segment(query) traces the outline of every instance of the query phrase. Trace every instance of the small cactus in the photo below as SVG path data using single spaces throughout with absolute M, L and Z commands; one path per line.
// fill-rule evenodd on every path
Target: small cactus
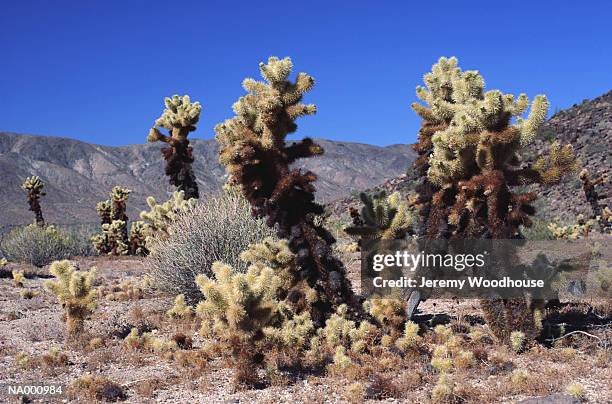
M 66 313 L 66 325 L 69 338 L 73 339 L 81 335 L 84 330 L 84 321 L 87 316 L 91 314 L 96 307 L 96 303 L 97 293 L 93 286 L 96 270 L 94 266 L 87 272 L 79 271 L 67 260 L 53 262 L 48 271 L 58 279 L 45 282 L 45 289 L 54 294 L 62 305 Z
M 22 288 L 24 287 L 24 283 L 25 277 L 23 271 L 19 271 L 13 270 L 12 273 L 13 282 L 14 286 L 18 288 Z
M 190 318 L 193 313 L 192 307 L 187 305 L 185 301 L 185 296 L 182 294 L 176 296 L 172 308 L 165 313 L 170 317 L 175 318 Z

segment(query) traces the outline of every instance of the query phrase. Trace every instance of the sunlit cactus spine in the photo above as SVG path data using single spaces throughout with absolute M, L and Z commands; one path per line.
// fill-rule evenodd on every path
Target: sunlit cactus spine
M 46 195 L 44 191 L 43 193 L 44 183 L 39 176 L 34 176 L 25 178 L 22 188 L 26 193 L 28 200 L 29 208 L 35 215 L 35 220 L 36 224 L 40 226 L 44 226 L 45 222 L 43 216 L 42 209 L 40 203 L 40 197 Z
M 51 264 L 49 271 L 57 279 L 47 281 L 44 285 L 47 290 L 55 295 L 65 310 L 67 331 L 69 339 L 74 339 L 82 335 L 84 328 L 84 321 L 93 311 L 97 305 L 96 301 L 97 293 L 94 287 L 94 283 L 96 271 L 94 266 L 87 272 L 79 270 L 67 260 L 56 261 Z
M 512 192 L 517 187 L 536 183 L 546 185 L 558 183 L 567 174 L 575 170 L 577 163 L 571 146 L 551 145 L 549 157 L 538 157 L 533 164 L 522 164 L 519 152 L 532 143 L 545 119 L 549 103 L 543 95 L 535 97 L 527 118 L 522 117 L 529 107 L 529 100 L 525 94 L 515 97 L 497 90 L 485 91 L 483 77 L 476 71 L 462 71 L 457 65 L 457 58 L 441 58 L 424 77 L 427 88 L 417 87 L 417 95 L 426 105 L 417 104 L 412 107 L 424 119 L 423 126 L 427 133 L 423 146 L 427 151 L 418 162 L 416 169 L 426 170 L 427 186 L 421 189 L 422 199 L 431 200 L 426 209 L 421 210 L 422 222 L 427 224 L 423 234 L 433 238 L 459 239 L 480 238 L 506 239 L 521 238 L 520 226 L 530 227 L 532 223 L 530 217 L 536 211 L 531 204 L 536 198 L 536 194 Z M 533 337 L 533 313 L 524 299 L 500 299 L 481 302 L 486 318 L 494 333 L 507 342 L 511 331 L 522 331 L 529 338 Z M 512 124 L 512 118 L 516 118 L 516 124 Z
M 271 56 L 266 63 L 260 63 L 259 68 L 264 81 L 258 81 L 248 78 L 243 81 L 243 86 L 247 93 L 236 102 L 233 107 L 236 116 L 215 126 L 216 139 L 220 146 L 220 162 L 240 187 L 257 217 L 265 217 L 269 226 L 275 228 L 279 237 L 289 239 L 289 249 L 297 256 L 297 271 L 321 294 L 313 313 L 315 323 L 322 325 L 326 316 L 333 312 L 338 304 L 353 300 L 354 295 L 345 274 L 344 266 L 332 253 L 333 236 L 319 224 L 315 223 L 315 218 L 323 213 L 323 207 L 314 201 L 315 188 L 312 183 L 318 178 L 314 173 L 291 167 L 299 159 L 317 156 L 323 153 L 322 147 L 309 138 L 289 144 L 285 141 L 287 136 L 297 130 L 295 120 L 301 116 L 312 115 L 316 112 L 316 106 L 301 103 L 305 93 L 311 90 L 314 85 L 314 79 L 306 73 L 298 73 L 294 81 L 288 80 L 294 66 L 290 58 L 279 59 Z
M 199 193 L 195 175 L 192 168 L 193 159 L 193 149 L 189 145 L 188 134 L 196 129 L 195 125 L 199 119 L 202 107 L 198 101 L 192 103 L 188 95 L 181 96 L 175 95 L 171 98 L 165 97 L 165 109 L 161 117 L 156 120 L 147 137 L 148 142 L 162 141 L 170 145 L 161 149 L 163 157 L 166 162 L 165 173 L 169 178 L 170 184 L 185 192 L 186 199 L 199 198 Z M 166 129 L 170 135 L 164 135 L 157 127 Z

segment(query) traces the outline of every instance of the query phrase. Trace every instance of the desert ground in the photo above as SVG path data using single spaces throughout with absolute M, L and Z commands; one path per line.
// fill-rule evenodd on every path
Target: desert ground
M 166 402 L 174 403 L 197 402 L 207 403 L 246 402 L 278 403 L 285 402 L 325 403 L 332 402 L 430 402 L 432 389 L 437 377 L 427 358 L 392 354 L 395 363 L 345 372 L 336 370 L 304 371 L 281 370 L 268 376 L 266 384 L 249 389 L 235 388 L 232 383 L 232 371 L 225 361 L 200 349 L 206 342 L 198 333 L 198 320 L 171 320 L 164 314 L 172 306 L 173 296 L 163 295 L 148 287 L 144 260 L 139 258 L 85 257 L 72 260 L 82 269 L 97 266 L 97 284 L 105 287 L 107 296 L 86 322 L 86 335 L 80 345 L 67 344 L 63 312 L 55 297 L 43 288 L 45 270 L 18 264 L 9 264 L 4 275 L 15 269 L 24 270 L 26 277 L 23 288 L 16 288 L 8 275 L 0 279 L 0 373 L 5 384 L 31 382 L 57 383 L 65 386 L 62 397 L 54 398 L 3 396 L 1 402 L 124 401 L 130 403 Z M 587 402 L 601 403 L 612 402 L 612 335 L 609 322 L 585 306 L 574 307 L 559 315 L 558 323 L 566 322 L 568 327 L 578 325 L 584 330 L 557 341 L 540 343 L 520 354 L 494 343 L 485 325 L 477 302 L 472 300 L 457 301 L 435 300 L 422 303 L 416 322 L 429 327 L 438 323 L 448 324 L 474 353 L 477 360 L 473 366 L 456 373 L 456 402 L 543 403 Z M 180 332 L 192 338 L 192 345 L 172 352 L 152 352 L 128 347 L 124 339 L 133 327 L 169 339 Z M 580 399 L 565 393 L 570 385 L 576 383 L 584 388 Z M 359 262 L 355 258 L 349 268 L 352 280 L 357 281 Z M 467 336 L 469 331 L 480 330 L 484 335 L 477 343 Z M 101 385 L 78 383 L 92 374 Z M 21 297 L 24 290 L 34 291 L 35 297 Z

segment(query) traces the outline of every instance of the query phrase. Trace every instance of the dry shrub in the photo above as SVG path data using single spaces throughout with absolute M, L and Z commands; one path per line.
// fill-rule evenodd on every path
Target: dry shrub
M 15 356 L 15 363 L 17 367 L 23 370 L 41 369 L 45 374 L 55 375 L 61 372 L 58 372 L 69 365 L 69 359 L 67 355 L 56 348 L 51 348 L 46 352 L 37 356 L 32 356 L 22 352 L 17 353 Z
M 224 192 L 201 199 L 193 209 L 179 217 L 169 228 L 170 236 L 151 245 L 149 259 L 150 275 L 159 288 L 174 295 L 184 294 L 185 298 L 190 305 L 196 303 L 204 297 L 195 282 L 196 275 L 213 276 L 211 268 L 213 262 L 220 261 L 233 267 L 236 271 L 245 272 L 248 264 L 238 258 L 240 253 L 247 249 L 248 245 L 259 242 L 265 238 L 273 236 L 273 230 L 269 229 L 263 220 L 254 219 L 251 214 L 251 208 L 244 198 L 233 192 Z
M 84 398 L 88 400 L 93 400 L 111 402 L 122 401 L 126 399 L 127 395 L 121 385 L 103 376 L 93 375 L 89 375 L 87 374 L 76 380 L 68 390 L 68 396 L 72 399 Z
M 192 338 L 180 332 L 173 334 L 172 340 L 175 342 L 179 349 L 187 350 L 192 349 L 193 342 Z
M 144 380 L 135 383 L 133 387 L 137 394 L 143 397 L 148 398 L 152 398 L 155 394 L 156 391 L 164 387 L 166 384 L 162 379 L 156 378 L 153 378 Z
M 378 373 L 374 373 L 371 377 L 369 382 L 365 390 L 366 399 L 372 399 L 403 398 L 406 391 L 402 387 L 400 383 L 392 377 Z
M 91 255 L 91 251 L 84 246 L 84 237 L 80 237 L 78 233 L 62 231 L 53 226 L 43 226 L 29 225 L 15 228 L 4 237 L 0 246 L 3 255 L 12 262 L 25 262 L 38 267 L 42 267 L 54 261 L 80 255 Z

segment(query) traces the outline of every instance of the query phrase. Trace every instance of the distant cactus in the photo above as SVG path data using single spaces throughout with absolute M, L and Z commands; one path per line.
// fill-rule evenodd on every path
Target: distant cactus
M 155 121 L 155 126 L 150 131 L 147 137 L 148 142 L 162 141 L 170 145 L 161 149 L 163 157 L 166 162 L 165 174 L 170 177 L 170 184 L 176 186 L 179 191 L 184 191 L 187 199 L 199 198 L 199 193 L 195 175 L 192 168 L 193 159 L 193 150 L 189 145 L 188 134 L 196 129 L 195 125 L 199 119 L 202 107 L 199 102 L 192 103 L 188 95 L 181 96 L 175 95 L 171 98 L 165 97 L 165 109 L 161 117 Z M 163 134 L 157 127 L 164 128 L 169 132 L 169 136 Z
M 418 187 L 421 220 L 426 226 L 422 234 L 432 238 L 483 238 L 504 239 L 521 238 L 520 226 L 530 227 L 532 223 L 530 216 L 536 211 L 531 204 L 537 197 L 534 193 L 519 194 L 511 191 L 514 187 L 537 183 L 546 185 L 560 182 L 563 176 L 575 170 L 577 163 L 571 146 L 551 145 L 549 158 L 540 157 L 531 165 L 522 165 L 519 153 L 532 142 L 545 119 L 549 103 L 544 96 L 536 96 L 527 119 L 521 118 L 529 106 L 528 96 L 522 94 L 518 97 L 496 90 L 484 92 L 484 78 L 476 71 L 463 71 L 457 67 L 457 58 L 441 58 L 424 77 L 427 88 L 417 87 L 417 96 L 428 105 L 413 104 L 413 108 L 423 120 L 418 151 L 420 155 L 414 167 L 427 176 L 426 180 Z M 507 342 L 512 330 L 524 331 L 528 338 L 533 337 L 533 314 L 524 299 L 481 301 L 487 321 L 496 335 Z M 512 124 L 512 117 L 516 117 L 516 124 Z
M 22 188 L 27 194 L 28 201 L 30 208 L 30 210 L 34 212 L 35 216 L 36 224 L 40 226 L 44 226 L 45 224 L 40 203 L 40 197 L 46 195 L 43 191 L 44 186 L 44 182 L 37 176 L 33 176 L 31 177 L 27 177 L 24 181 Z
M 315 286 L 320 297 L 313 311 L 313 321 L 321 326 L 326 317 L 340 304 L 355 301 L 354 296 L 343 265 L 332 253 L 333 237 L 326 229 L 315 223 L 315 217 L 323 213 L 323 207 L 314 201 L 315 188 L 312 183 L 318 178 L 314 173 L 291 167 L 298 159 L 317 156 L 323 153 L 322 147 L 309 138 L 290 144 L 286 142 L 286 137 L 297 130 L 296 118 L 316 113 L 316 106 L 301 103 L 303 96 L 314 87 L 314 79 L 306 73 L 299 73 L 294 81 L 288 80 L 294 66 L 290 58 L 280 59 L 271 56 L 266 63 L 260 63 L 259 70 L 265 81 L 258 81 L 248 78 L 243 81 L 243 86 L 248 93 L 236 102 L 233 107 L 236 116 L 215 126 L 216 139 L 220 146 L 220 160 L 252 206 L 255 216 L 266 218 L 268 226 L 275 228 L 279 237 L 289 239 L 289 249 L 297 255 L 298 265 L 302 277 Z
M 13 270 L 12 273 L 13 282 L 14 286 L 18 288 L 22 288 L 24 287 L 24 283 L 23 283 L 25 279 L 24 273 L 23 271 L 19 271 Z
M 599 224 L 600 232 L 607 234 L 612 233 L 612 222 L 609 207 L 601 205 L 599 200 L 604 197 L 599 195 L 596 187 L 603 184 L 607 183 L 608 179 L 607 172 L 595 178 L 592 178 L 588 170 L 584 169 L 580 172 L 579 177 L 582 183 L 583 191 L 592 211 L 591 219 L 596 220 Z
M 146 225 L 142 222 L 138 221 L 132 223 L 130 231 L 128 233 L 128 217 L 126 213 L 127 206 L 126 205 L 129 195 L 132 191 L 126 187 L 114 186 L 110 193 L 110 199 L 99 202 L 96 206 L 96 210 L 101 220 L 102 233 L 91 237 L 92 244 L 99 254 L 116 255 L 145 255 L 149 252 L 146 247 Z
M 407 202 L 403 200 L 399 192 L 394 193 L 387 197 L 385 192 L 382 191 L 372 195 L 361 193 L 360 196 L 363 206 L 360 213 L 352 212 L 353 225 L 344 229 L 347 234 L 360 237 L 359 242 L 371 240 L 384 240 L 403 239 L 406 235 L 411 233 L 416 220 L 414 216 L 409 210 Z
M 129 243 L 128 250 L 130 255 L 134 255 L 145 256 L 150 252 L 146 246 L 146 242 L 147 224 L 142 221 L 136 221 L 131 224 L 129 236 Z
M 47 281 L 44 286 L 47 290 L 56 296 L 66 312 L 66 322 L 68 335 L 71 340 L 81 335 L 84 330 L 84 321 L 93 311 L 96 307 L 96 303 L 97 293 L 93 286 L 96 270 L 94 266 L 87 272 L 79 271 L 67 260 L 53 262 L 48 271 L 58 279 Z

